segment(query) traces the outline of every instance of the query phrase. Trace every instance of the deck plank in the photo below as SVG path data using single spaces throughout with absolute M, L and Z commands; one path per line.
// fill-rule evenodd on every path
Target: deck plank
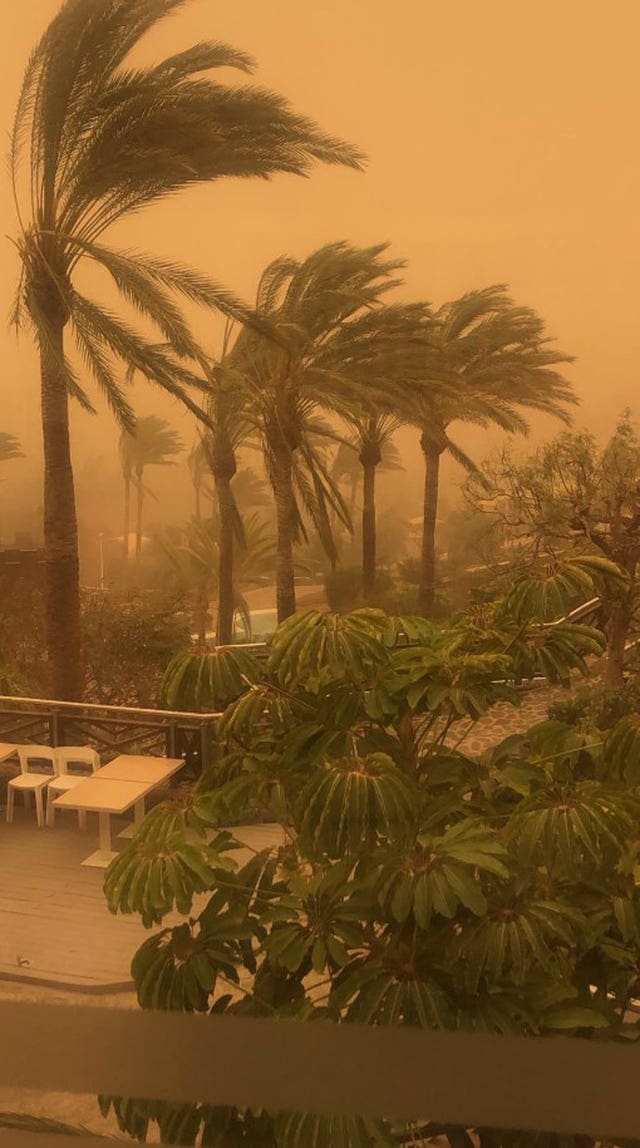
M 87 833 L 80 832 L 76 820 L 59 818 L 54 828 L 37 829 L 33 810 L 16 809 L 14 823 L 7 826 L 0 811 L 0 976 L 103 990 L 131 984 L 130 963 L 137 949 L 148 934 L 137 917 L 114 916 L 108 910 L 102 890 L 104 871 L 80 866 L 83 859 L 92 851 L 97 835 L 97 820 L 89 813 Z M 279 844 L 281 833 L 276 826 L 249 826 L 233 831 L 248 848 L 235 854 L 240 863 L 250 855 L 249 851 Z M 126 822 L 114 818 L 114 836 Z

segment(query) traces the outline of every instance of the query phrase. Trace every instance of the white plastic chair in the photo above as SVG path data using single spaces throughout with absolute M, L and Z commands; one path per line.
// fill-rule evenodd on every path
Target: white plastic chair
M 8 780 L 6 822 L 13 822 L 15 795 L 18 791 L 23 793 L 25 806 L 28 806 L 30 793 L 34 792 L 38 828 L 45 825 L 43 792 L 56 776 L 57 772 L 56 752 L 52 747 L 34 744 L 18 746 L 17 751 L 20 764 L 21 774 Z
M 96 750 L 88 746 L 63 746 L 56 749 L 57 776 L 50 782 L 48 789 L 47 808 L 47 825 L 53 828 L 55 815 L 54 799 L 61 794 L 72 789 L 92 775 L 101 765 L 100 759 Z M 82 830 L 86 829 L 86 811 L 78 810 L 79 825 Z

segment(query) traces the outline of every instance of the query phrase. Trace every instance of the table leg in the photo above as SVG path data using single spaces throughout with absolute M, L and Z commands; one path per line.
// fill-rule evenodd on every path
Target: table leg
M 122 839 L 129 840 L 133 838 L 136 831 L 145 816 L 145 800 L 143 798 L 134 804 L 134 821 L 126 826 L 122 831 L 117 834 L 118 839 Z
M 101 851 L 108 852 L 112 851 L 111 840 L 110 813 L 101 812 L 98 814 L 99 820 L 99 842 Z
M 99 826 L 99 849 L 93 853 L 82 862 L 82 866 L 102 868 L 107 868 L 111 861 L 118 855 L 112 848 L 111 833 L 110 814 L 105 812 L 98 812 Z

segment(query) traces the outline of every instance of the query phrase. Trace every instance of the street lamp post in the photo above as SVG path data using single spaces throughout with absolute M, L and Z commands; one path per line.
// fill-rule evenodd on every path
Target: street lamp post
M 99 535 L 99 580 L 100 590 L 104 591 L 105 587 L 104 574 L 104 553 L 103 540 L 104 536 L 101 532 Z

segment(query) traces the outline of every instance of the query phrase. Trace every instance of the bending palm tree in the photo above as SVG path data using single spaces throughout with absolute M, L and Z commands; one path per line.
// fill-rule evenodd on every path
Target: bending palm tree
M 74 487 L 70 453 L 68 403 L 70 395 L 93 409 L 68 357 L 64 334 L 70 328 L 85 369 L 96 380 L 124 429 L 133 429 L 133 414 L 117 378 L 116 363 L 121 360 L 199 412 L 186 387 L 201 384 L 178 360 L 200 353 L 174 299 L 175 294 L 235 316 L 247 315 L 239 303 L 206 277 L 170 261 L 104 247 L 100 237 L 118 220 L 183 188 L 229 175 L 267 177 L 279 170 L 304 175 L 314 161 L 360 166 L 359 156 L 351 148 L 322 134 L 313 123 L 294 114 L 279 96 L 254 88 L 231 88 L 202 75 L 225 66 L 250 72 L 253 63 L 245 54 L 220 43 L 200 43 L 151 67 L 132 66 L 127 59 L 142 37 L 164 17 L 178 10 L 185 0 L 67 0 L 31 55 L 19 98 L 11 144 L 11 170 L 20 231 L 17 244 L 22 262 L 22 277 L 13 313 L 17 326 L 28 320 L 39 351 L 45 466 L 44 513 L 47 643 L 54 696 L 75 698 L 81 695 L 79 568 Z M 119 292 L 160 331 L 161 344 L 149 340 L 119 316 L 82 293 L 75 282 L 77 266 L 82 259 L 91 259 L 107 271 Z M 21 195 L 20 162 L 27 156 L 27 195 Z
M 408 353 L 413 337 L 420 346 L 427 313 L 422 304 L 381 307 L 383 296 L 398 282 L 393 277 L 402 264 L 384 257 L 385 244 L 363 250 L 340 242 L 319 249 L 301 263 L 288 258 L 277 259 L 264 271 L 257 293 L 257 313 L 266 316 L 279 335 L 279 344 L 246 327 L 239 337 L 230 357 L 235 372 L 243 378 L 247 402 L 263 442 L 268 472 L 276 500 L 278 555 L 277 578 L 277 606 L 279 622 L 296 612 L 293 545 L 303 534 L 302 506 L 310 516 L 330 557 L 335 555 L 329 516 L 330 509 L 348 525 L 347 509 L 323 461 L 313 449 L 313 436 L 332 433 L 314 417 L 319 408 L 341 413 L 388 390 L 397 375 L 406 376 Z M 300 496 L 296 498 L 296 479 Z
M 0 462 L 8 461 L 20 457 L 24 457 L 19 441 L 14 435 L 6 432 L 0 432 Z
M 542 322 L 532 310 L 516 307 L 503 286 L 495 286 L 469 293 L 443 306 L 436 314 L 430 363 L 439 367 L 438 382 L 449 376 L 449 388 L 433 387 L 428 373 L 417 393 L 408 399 L 411 410 L 408 420 L 419 426 L 425 465 L 425 480 L 419 598 L 419 609 L 428 617 L 434 609 L 436 579 L 436 531 L 440 461 L 446 450 L 470 472 L 476 469 L 473 462 L 448 436 L 451 423 L 458 420 L 486 427 L 491 424 L 511 432 L 527 433 L 529 428 L 520 408 L 542 411 L 568 422 L 567 405 L 578 401 L 568 381 L 553 368 L 571 361 L 570 357 L 550 347 Z
M 215 497 L 214 517 L 217 523 L 218 536 L 217 559 L 218 593 L 218 609 L 216 627 L 216 640 L 219 645 L 229 645 L 233 637 L 235 602 L 234 580 L 235 542 L 242 546 L 246 545 L 243 522 L 239 509 L 239 501 L 246 507 L 264 505 L 264 495 L 259 482 L 252 472 L 237 472 L 237 451 L 251 438 L 252 426 L 245 411 L 246 396 L 242 387 L 242 380 L 238 378 L 229 362 L 228 348 L 232 335 L 232 325 L 228 323 L 225 330 L 220 365 L 210 368 L 203 360 L 202 367 L 209 384 L 208 412 L 210 429 L 201 433 L 198 450 L 205 468 L 214 479 Z
M 125 555 L 129 553 L 130 513 L 130 495 L 131 483 L 135 479 L 137 508 L 136 515 L 136 538 L 135 549 L 136 561 L 141 557 L 144 493 L 143 477 L 145 468 L 150 465 L 173 465 L 173 457 L 183 451 L 183 445 L 179 436 L 165 420 L 152 416 L 136 419 L 134 432 L 123 431 L 120 438 L 120 450 L 125 488 L 125 523 L 124 527 Z
M 217 501 L 215 491 L 215 484 L 209 460 L 211 452 L 211 430 L 201 433 L 189 456 L 189 466 L 196 496 L 194 509 L 196 520 L 217 516 Z M 232 483 L 234 498 L 239 511 L 247 511 L 269 506 L 271 501 L 266 481 L 250 466 L 237 467 Z M 204 497 L 212 503 L 212 513 L 208 515 L 203 514 L 202 501 Z M 213 424 L 214 415 L 210 412 L 209 418 Z M 245 445 L 244 441 L 238 445 Z

